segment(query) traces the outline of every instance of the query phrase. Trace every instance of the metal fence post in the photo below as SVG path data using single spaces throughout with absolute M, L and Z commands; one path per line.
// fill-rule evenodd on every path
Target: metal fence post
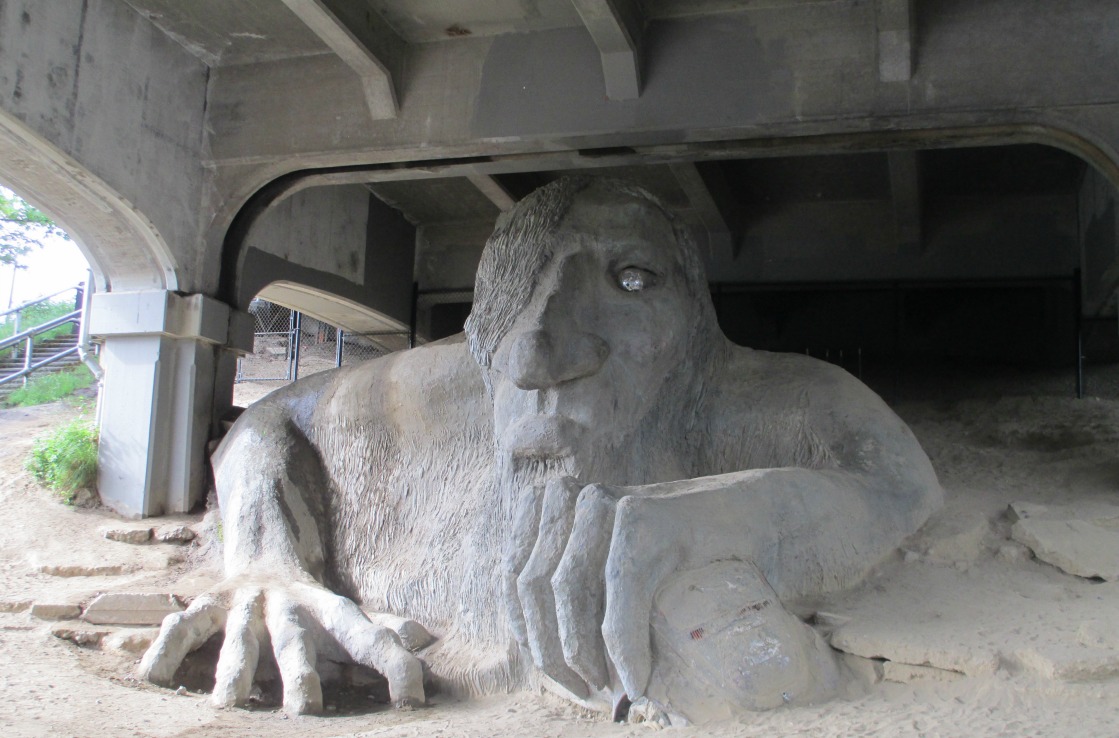
M 297 381 L 299 374 L 299 359 L 301 348 L 301 322 L 302 314 L 298 311 L 292 311 L 292 325 L 293 335 L 289 342 L 292 347 L 291 355 L 292 357 L 290 365 L 291 371 L 289 374 L 291 381 Z
M 32 360 L 33 346 L 33 336 L 29 334 L 25 340 L 25 353 L 23 365 L 23 370 L 25 373 L 22 379 L 22 383 L 26 386 L 30 372 L 33 359 Z

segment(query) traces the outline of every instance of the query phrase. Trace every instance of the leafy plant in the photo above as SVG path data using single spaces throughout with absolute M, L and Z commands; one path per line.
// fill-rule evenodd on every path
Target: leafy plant
M 90 371 L 82 365 L 68 371 L 45 374 L 33 375 L 24 386 L 14 391 L 3 401 L 3 405 L 9 407 L 40 405 L 68 397 L 78 390 L 90 386 L 94 379 Z
M 0 188 L 0 264 L 11 265 L 21 269 L 20 258 L 28 254 L 32 249 L 41 246 L 42 239 L 52 235 L 68 238 L 67 234 L 60 229 L 42 212 L 5 188 Z
M 26 467 L 37 481 L 60 494 L 66 503 L 71 503 L 76 492 L 84 488 L 94 489 L 96 484 L 98 434 L 92 423 L 80 417 L 50 434 L 37 440 L 26 462 Z

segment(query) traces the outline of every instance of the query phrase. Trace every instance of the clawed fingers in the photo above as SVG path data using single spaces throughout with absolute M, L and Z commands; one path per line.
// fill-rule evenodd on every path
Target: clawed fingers
M 316 668 L 320 646 L 332 655 L 340 649 L 343 655 L 382 674 L 388 682 L 391 699 L 398 706 L 419 706 L 425 702 L 422 663 L 404 647 L 393 629 L 370 622 L 354 602 L 313 585 L 298 583 L 286 586 L 246 586 L 224 591 L 233 600 L 227 608 L 213 595 L 200 596 L 187 610 L 166 617 L 158 636 L 141 661 L 139 676 L 164 686 L 172 686 L 173 677 L 186 655 L 224 628 L 225 635 L 216 669 L 212 703 L 221 708 L 244 704 L 248 701 L 262 650 L 270 644 L 283 684 L 283 706 L 289 714 L 316 713 L 324 708 L 321 681 Z
M 517 581 L 531 555 L 539 526 L 541 504 L 544 494 L 544 487 L 540 485 L 522 490 L 515 507 L 513 518 L 513 528 L 504 545 L 502 561 L 502 581 L 503 597 L 511 630 L 518 643 L 525 648 L 529 647 L 528 632 L 517 588 Z
M 283 595 L 269 597 L 266 620 L 271 639 L 273 653 L 283 682 L 283 703 L 285 712 L 296 715 L 322 712 L 323 700 L 320 678 L 316 670 L 317 650 L 310 634 L 301 621 L 299 607 Z
M 563 555 L 573 523 L 575 505 L 581 488 L 573 479 L 564 478 L 548 482 L 541 510 L 538 536 L 530 557 L 517 582 L 518 593 L 525 619 L 532 656 L 538 668 L 578 697 L 586 697 L 587 688 L 581 677 L 567 665 L 560 642 L 555 600 L 551 579 Z
M 267 639 L 262 620 L 263 596 L 259 590 L 239 590 L 235 596 L 226 620 L 225 635 L 216 670 L 215 685 L 211 700 L 216 707 L 227 707 L 245 704 L 250 694 L 259 658 L 260 642 Z
M 657 588 L 669 574 L 677 569 L 681 560 L 681 553 L 658 523 L 665 522 L 654 512 L 659 500 L 647 498 L 626 497 L 618 503 L 612 540 L 606 566 L 607 595 L 602 631 L 605 645 L 628 697 L 632 700 L 644 695 L 652 668 L 650 627 L 653 598 Z
M 605 587 L 604 574 L 616 509 L 616 500 L 602 486 L 592 485 L 583 489 L 576 505 L 574 523 L 563 557 L 551 580 L 555 600 L 562 651 L 568 665 L 585 680 L 598 689 L 605 687 L 608 680 L 606 657 L 601 633 L 604 611 Z
M 387 679 L 391 699 L 396 707 L 408 707 L 424 705 L 425 700 L 422 665 L 418 658 L 405 649 L 396 633 L 388 627 L 373 624 L 352 601 L 323 590 L 313 591 L 311 608 L 316 619 L 353 661 L 374 669 Z
M 195 599 L 185 611 L 167 616 L 163 621 L 159 634 L 142 659 L 138 670 L 140 677 L 163 686 L 171 686 L 175 674 L 187 654 L 198 647 L 225 626 L 226 611 L 211 596 L 202 596 Z

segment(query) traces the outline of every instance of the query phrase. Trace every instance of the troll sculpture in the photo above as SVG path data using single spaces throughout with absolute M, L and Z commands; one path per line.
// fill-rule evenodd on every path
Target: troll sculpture
M 565 177 L 533 193 L 500 221 L 482 256 L 466 335 L 302 380 L 255 404 L 236 422 L 213 459 L 223 525 L 225 581 L 166 622 L 140 666 L 144 677 L 167 684 L 187 652 L 224 630 L 213 701 L 226 706 L 247 700 L 260 653 L 270 647 L 282 677 L 285 710 L 298 713 L 322 709 L 318 664 L 324 659 L 368 665 L 383 674 L 397 704 L 423 703 L 425 677 L 460 695 L 508 691 L 542 680 L 572 699 L 610 709 L 640 698 L 670 716 L 699 720 L 828 696 L 841 677 L 829 650 L 813 630 L 789 613 L 788 603 L 854 584 L 935 511 L 943 496 L 930 463 L 907 427 L 865 386 L 837 367 L 805 357 L 750 350 L 730 344 L 717 327 L 701 261 L 687 228 L 646 191 L 621 181 Z M 413 654 L 388 622 L 369 617 L 356 605 L 420 622 L 437 640 Z

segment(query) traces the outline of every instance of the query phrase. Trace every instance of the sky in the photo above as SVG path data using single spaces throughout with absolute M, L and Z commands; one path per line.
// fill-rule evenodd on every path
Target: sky
M 30 300 L 56 292 L 88 280 L 88 263 L 74 242 L 58 236 L 49 236 L 40 240 L 41 246 L 19 259 L 26 268 L 17 269 L 6 265 L 0 265 L 0 310 L 4 310 Z M 6 188 L 0 187 L 0 192 L 8 198 L 14 194 Z
M 33 251 L 21 259 L 28 268 L 15 270 L 13 283 L 13 268 L 0 264 L 0 310 L 87 281 L 88 263 L 73 241 L 66 240 L 59 237 L 49 237 L 44 239 L 42 247 Z

